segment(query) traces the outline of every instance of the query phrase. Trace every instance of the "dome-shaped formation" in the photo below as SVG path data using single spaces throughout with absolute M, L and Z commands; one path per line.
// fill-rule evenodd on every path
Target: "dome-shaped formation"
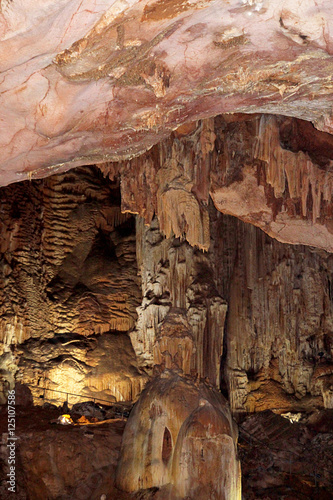
M 202 383 L 195 385 L 192 379 L 181 376 L 173 372 L 165 371 L 161 376 L 155 379 L 147 386 L 130 416 L 124 433 L 120 460 L 116 479 L 118 487 L 129 492 L 168 485 L 173 499 L 180 498 L 196 499 L 201 498 L 231 499 L 235 500 L 240 499 L 240 468 L 236 453 L 237 431 L 231 417 L 227 402 L 216 390 Z M 210 496 L 209 491 L 214 492 L 214 497 Z

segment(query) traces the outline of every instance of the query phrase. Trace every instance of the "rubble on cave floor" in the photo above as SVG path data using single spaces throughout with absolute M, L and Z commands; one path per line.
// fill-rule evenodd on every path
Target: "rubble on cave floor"
M 259 499 L 272 500 L 326 500 L 333 498 L 333 410 L 326 410 L 302 414 L 298 422 L 287 419 L 271 411 L 266 411 L 249 415 L 239 422 L 239 453 L 242 465 L 242 489 L 245 500 L 255 500 Z

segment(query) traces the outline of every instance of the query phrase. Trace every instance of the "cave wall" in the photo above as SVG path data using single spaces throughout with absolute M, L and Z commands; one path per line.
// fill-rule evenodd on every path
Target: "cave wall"
M 168 368 L 205 379 L 215 386 L 229 391 L 233 410 L 314 404 L 331 407 L 332 318 L 331 293 L 332 259 L 328 253 L 305 246 L 293 246 L 276 241 L 257 228 L 216 210 L 224 210 L 222 193 L 244 192 L 243 202 L 233 205 L 247 211 L 243 218 L 271 233 L 275 224 L 285 224 L 275 235 L 284 241 L 287 230 L 294 240 L 306 241 L 320 247 L 330 248 L 331 175 L 332 145 L 328 134 L 316 132 L 305 122 L 280 117 L 235 115 L 219 117 L 188 125 L 141 157 L 128 162 L 104 164 L 100 169 L 88 167 L 46 179 L 10 186 L 2 190 L 1 303 L 2 374 L 12 385 L 15 379 L 52 388 L 60 387 L 65 377 L 67 390 L 119 399 L 132 399 L 142 388 L 147 378 Z M 264 195 L 267 212 L 258 211 L 255 204 Z M 103 355 L 118 350 L 118 357 Z M 128 212 L 138 212 L 141 216 L 132 217 Z M 210 192 L 215 206 L 208 201 Z M 247 181 L 250 172 L 251 190 Z
M 286 409 L 316 406 L 332 407 L 332 257 L 325 252 L 305 246 L 296 246 L 280 243 L 257 228 L 217 211 L 212 204 L 206 205 L 210 243 L 208 253 L 193 247 L 183 238 L 165 237 L 155 216 L 148 227 L 143 218 L 121 213 L 118 181 L 109 182 L 96 169 L 89 167 L 39 181 L 14 185 L 2 190 L 2 218 L 1 363 L 3 389 L 16 381 L 47 388 L 46 397 L 52 400 L 60 397 L 51 388 L 109 400 L 134 399 L 149 378 L 167 369 L 180 370 L 185 374 L 204 379 L 214 386 L 228 390 L 232 409 L 240 411 L 282 407 Z M 34 389 L 35 399 L 41 395 L 41 390 Z
M 118 465 L 117 487 L 134 495 L 138 490 L 160 488 L 160 497 L 188 498 L 240 498 L 241 492 L 236 428 L 231 415 L 273 409 L 282 412 L 333 408 L 333 256 L 322 248 L 330 248 L 330 195 L 331 143 L 326 137 L 302 142 L 310 131 L 303 122 L 262 116 L 221 117 L 189 125 L 139 159 L 124 163 L 105 164 L 103 168 L 85 167 L 41 181 L 26 182 L 1 189 L 0 320 L 1 344 L 0 361 L 2 392 L 17 381 L 30 386 L 36 403 L 42 393 L 50 402 L 65 398 L 56 389 L 110 401 L 139 399 L 126 427 Z M 244 192 L 244 221 L 216 209 L 230 211 L 221 203 L 228 192 Z M 308 245 L 294 245 L 284 242 L 287 233 L 273 228 L 283 220 L 294 242 L 299 239 Z M 265 196 L 266 210 L 256 212 L 257 196 Z M 228 396 L 230 405 L 216 389 Z M 70 404 L 80 401 L 72 396 Z
M 228 304 L 228 313 L 226 321 L 224 359 L 224 383 L 228 388 L 231 406 L 234 411 L 260 411 L 266 409 L 304 410 L 316 407 L 332 408 L 333 340 L 332 334 L 333 306 L 332 286 L 333 258 L 331 254 L 310 247 L 283 244 L 271 238 L 259 229 L 229 216 L 216 213 L 212 223 L 217 233 L 216 238 L 221 265 L 217 269 L 217 288 Z
M 333 143 L 330 134 L 320 133 L 309 123 L 280 116 L 261 115 L 250 117 L 217 118 L 220 124 L 217 141 L 221 154 L 217 155 L 212 171 L 211 195 L 217 209 L 224 213 L 235 215 L 244 221 L 258 226 L 271 236 L 285 243 L 310 245 L 332 252 L 332 173 Z
M 107 181 L 95 167 L 82 168 L 66 174 L 50 177 L 42 181 L 25 182 L 4 188 L 1 193 L 1 246 L 0 263 L 1 269 L 0 312 L 1 366 L 3 379 L 13 385 L 14 380 L 48 389 L 46 396 L 49 400 L 66 398 L 66 395 L 51 392 L 56 389 L 76 394 L 84 392 L 88 395 L 113 400 L 133 399 L 142 389 L 145 379 L 139 373 L 134 352 L 127 334 L 135 325 L 137 308 L 141 296 L 136 261 L 135 218 L 120 212 L 119 184 Z M 40 390 L 32 389 L 36 398 L 40 395 Z

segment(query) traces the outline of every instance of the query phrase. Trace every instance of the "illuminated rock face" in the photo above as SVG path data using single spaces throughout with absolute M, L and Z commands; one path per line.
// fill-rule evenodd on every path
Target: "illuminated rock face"
M 236 427 L 231 418 L 230 411 L 224 398 L 215 390 L 202 383 L 195 385 L 191 379 L 184 378 L 174 373 L 166 371 L 146 387 L 130 416 L 123 437 L 120 461 L 118 465 L 116 483 L 119 488 L 129 492 L 167 485 L 169 493 L 173 499 L 191 498 L 202 498 L 230 499 L 241 500 L 240 467 L 236 452 L 237 434 Z
M 1 316 L 0 320 L 1 364 L 5 381 L 14 384 L 14 378 L 22 382 L 40 386 L 41 390 L 33 390 L 37 402 L 45 387 L 47 399 L 66 399 L 66 395 L 52 391 L 57 390 L 110 400 L 132 400 L 141 390 L 147 378 L 139 373 L 135 355 L 127 332 L 135 326 L 136 308 L 140 302 L 140 292 L 136 263 L 135 222 L 133 218 L 120 212 L 119 188 L 116 183 L 104 180 L 99 170 L 88 167 L 42 181 L 26 182 L 3 189 L 1 197 Z
M 83 401 L 81 398 L 74 395 L 84 395 L 84 400 L 101 399 L 106 403 L 116 401 L 133 401 L 140 393 L 148 379 L 146 375 L 140 373 L 137 367 L 137 360 L 129 336 L 125 333 L 108 332 L 101 335 L 88 337 L 83 339 L 78 336 L 64 343 L 64 337 L 56 337 L 49 341 L 31 340 L 17 349 L 20 354 L 16 376 L 16 380 L 21 380 L 23 384 L 28 384 L 35 399 L 35 404 L 41 404 L 44 400 L 58 405 L 61 401 L 67 400 L 70 405 Z M 71 393 L 68 397 L 63 392 Z
M 330 1 L 304 2 L 274 0 L 194 2 L 149 0 L 137 1 L 86 0 L 82 2 L 69 0 L 40 2 L 29 0 L 23 3 L 3 1 L 0 14 L 1 106 L 1 185 L 26 179 L 30 176 L 45 176 L 80 165 L 125 158 L 141 153 L 167 136 L 170 131 L 187 122 L 229 112 L 251 112 L 278 113 L 315 121 L 318 127 L 331 131 L 332 83 L 332 5 Z

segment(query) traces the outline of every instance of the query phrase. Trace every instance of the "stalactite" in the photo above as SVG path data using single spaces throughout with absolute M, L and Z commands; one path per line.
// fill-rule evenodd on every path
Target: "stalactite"
M 208 211 L 210 167 L 215 140 L 214 119 L 207 119 L 196 125 L 191 134 L 187 135 L 179 134 L 162 142 L 143 155 L 127 162 L 101 165 L 102 173 L 111 177 L 120 176 L 122 200 L 122 211 L 140 215 L 144 220 L 146 224 L 150 224 L 155 213 L 158 217 L 160 229 L 167 238 L 173 237 L 185 239 L 192 245 L 205 250 L 209 249 L 209 222 Z
M 302 216 L 306 218 L 311 218 L 314 224 L 321 219 L 323 202 L 332 203 L 333 185 L 333 174 L 328 170 L 320 169 L 310 158 L 308 154 L 301 151 L 296 153 L 283 149 L 281 145 L 278 121 L 278 117 L 262 115 L 260 121 L 257 140 L 254 145 L 254 158 L 265 162 L 266 180 L 273 188 L 275 198 L 281 198 L 285 196 L 286 190 L 288 187 L 288 194 L 292 200 L 302 199 Z M 312 205 L 313 206 L 309 207 L 307 201 L 311 191 Z
M 145 227 L 143 220 L 137 219 L 137 256 L 142 282 L 142 289 L 143 301 L 138 310 L 138 321 L 135 329 L 131 334 L 132 343 L 138 357 L 146 367 L 152 369 L 154 355 L 153 351 L 155 345 L 157 359 L 161 359 L 161 347 L 159 338 L 161 326 L 166 319 L 168 312 L 174 308 L 180 309 L 179 315 L 184 314 L 190 326 L 196 352 L 191 362 L 191 373 L 207 379 L 214 385 L 218 386 L 220 377 L 220 358 L 222 354 L 224 323 L 227 307 L 226 303 L 218 293 L 211 278 L 214 274 L 215 258 L 214 252 L 203 253 L 194 249 L 187 243 L 174 238 L 167 239 L 162 237 L 156 218 L 150 228 Z M 173 357 L 175 353 L 168 353 Z
M 225 372 L 228 382 L 231 406 L 236 411 L 255 411 L 271 408 L 308 408 L 314 398 L 318 398 L 316 404 L 328 407 L 331 403 L 331 392 L 330 373 L 333 348 L 331 329 L 333 314 L 333 307 L 329 295 L 329 284 L 332 272 L 332 257 L 328 254 L 320 253 L 301 246 L 284 245 L 270 238 L 258 229 L 226 216 L 223 225 L 232 224 L 237 235 L 237 244 L 235 256 L 235 265 L 231 281 L 227 330 L 227 351 Z M 322 361 L 317 355 L 322 352 Z M 322 375 L 317 375 L 323 366 Z

